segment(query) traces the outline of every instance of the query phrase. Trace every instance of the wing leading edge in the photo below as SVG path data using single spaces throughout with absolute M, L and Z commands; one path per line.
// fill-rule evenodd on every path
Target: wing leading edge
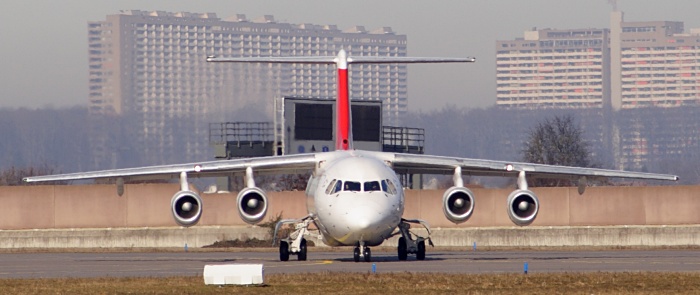
M 277 173 L 301 171 L 313 169 L 318 161 L 316 154 L 295 154 L 297 155 L 273 156 L 265 157 L 214 161 L 171 165 L 166 165 L 131 168 L 86 172 L 29 177 L 23 179 L 26 182 L 64 181 L 90 179 L 115 178 L 123 178 L 129 180 L 140 180 L 153 179 L 178 178 L 183 171 L 192 177 L 201 177 L 224 176 L 239 173 L 244 173 L 249 166 L 258 173 Z
M 460 167 L 464 175 L 485 176 L 516 176 L 522 171 L 533 177 L 569 177 L 573 178 L 585 176 L 595 178 L 628 178 L 653 180 L 676 181 L 680 178 L 675 175 L 637 172 L 590 168 L 573 167 L 465 158 L 428 155 L 359 151 L 355 153 L 366 153 L 391 163 L 396 173 L 429 174 L 451 174 L 455 168 Z M 246 168 L 251 167 L 258 173 L 278 173 L 299 171 L 312 169 L 322 160 L 324 153 L 317 153 L 228 160 L 181 164 L 141 167 L 88 172 L 29 177 L 25 178 L 24 182 L 66 181 L 73 180 L 109 178 L 121 178 L 138 180 L 149 179 L 177 178 L 183 171 L 193 177 L 201 177 L 222 176 L 245 172 Z
M 451 174 L 455 168 L 460 167 L 464 175 L 485 176 L 516 176 L 521 172 L 525 172 L 528 176 L 557 178 L 566 177 L 575 178 L 584 176 L 594 178 L 627 178 L 653 180 L 675 181 L 679 179 L 677 175 L 660 174 L 602 169 L 561 166 L 514 162 L 439 156 L 393 153 L 383 153 L 385 161 L 390 161 L 397 173 L 436 174 Z

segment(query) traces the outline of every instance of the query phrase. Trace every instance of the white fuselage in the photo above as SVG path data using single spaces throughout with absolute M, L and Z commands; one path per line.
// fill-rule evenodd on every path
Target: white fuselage
M 375 246 L 380 244 L 391 235 L 400 222 L 404 211 L 404 193 L 399 179 L 393 169 L 384 162 L 368 153 L 352 151 L 336 151 L 327 154 L 328 160 L 321 163 L 316 169 L 307 186 L 307 207 L 322 235 L 324 243 L 331 246 L 355 246 L 361 243 L 367 246 Z

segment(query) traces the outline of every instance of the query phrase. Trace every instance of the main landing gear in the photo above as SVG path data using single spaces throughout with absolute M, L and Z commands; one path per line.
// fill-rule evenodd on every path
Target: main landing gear
M 430 238 L 430 229 L 428 223 L 425 221 L 416 219 L 412 220 L 402 219 L 402 220 L 398 227 L 399 232 L 394 234 L 395 235 L 401 234 L 398 243 L 398 256 L 399 260 L 403 261 L 407 260 L 408 254 L 416 254 L 416 260 L 424 260 L 426 251 L 425 242 L 427 240 L 430 246 L 434 246 Z M 411 232 L 409 223 L 415 223 L 423 225 L 428 233 L 428 237 L 426 238 L 417 235 Z M 414 240 L 413 236 L 417 237 Z
M 360 262 L 360 260 L 364 260 L 366 262 L 370 262 L 371 260 L 371 249 L 363 244 L 365 243 L 363 242 L 359 242 L 358 245 L 354 249 L 353 253 L 353 257 L 355 262 Z
M 279 251 L 280 257 L 280 261 L 288 261 L 290 255 L 297 255 L 297 259 L 300 261 L 307 261 L 307 242 L 304 236 L 306 235 L 310 235 L 308 228 L 310 224 L 313 220 L 311 215 L 298 220 L 294 219 L 281 220 L 276 224 L 273 240 L 273 247 L 276 241 L 277 233 L 281 225 L 285 224 L 296 223 L 294 232 L 290 233 L 289 237 L 280 240 Z

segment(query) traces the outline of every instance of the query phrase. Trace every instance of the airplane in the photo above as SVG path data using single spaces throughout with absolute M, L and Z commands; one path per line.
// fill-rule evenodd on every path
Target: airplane
M 335 64 L 337 69 L 336 138 L 334 151 L 181 164 L 143 167 L 31 177 L 24 178 L 25 182 L 63 181 L 85 179 L 111 179 L 116 182 L 118 192 L 123 192 L 124 181 L 160 178 L 179 178 L 180 190 L 171 198 L 171 211 L 176 224 L 187 227 L 197 224 L 203 212 L 202 198 L 189 188 L 188 178 L 244 174 L 245 187 L 236 195 L 237 210 L 242 220 L 250 224 L 255 224 L 263 220 L 266 215 L 268 204 L 267 193 L 256 185 L 255 175 L 270 173 L 276 174 L 312 171 L 305 191 L 308 215 L 295 219 L 280 220 L 276 225 L 275 236 L 281 225 L 294 224 L 295 231 L 279 243 L 279 259 L 286 262 L 292 254 L 302 261 L 307 259 L 307 236 L 312 236 L 308 226 L 314 224 L 323 242 L 330 246 L 352 246 L 354 262 L 371 261 L 371 247 L 378 246 L 391 237 L 400 235 L 397 248 L 398 260 L 407 260 L 408 254 L 415 254 L 417 260 L 425 260 L 427 242 L 432 245 L 429 225 L 425 220 L 404 218 L 405 195 L 398 174 L 403 173 L 452 174 L 453 186 L 444 191 L 441 205 L 445 216 L 450 222 L 461 223 L 467 221 L 475 210 L 474 193 L 464 185 L 462 176 L 506 176 L 516 178 L 517 188 L 506 197 L 507 213 L 514 225 L 525 226 L 534 222 L 539 210 L 539 202 L 535 193 L 528 188 L 527 177 L 567 178 L 578 181 L 579 192 L 583 193 L 589 179 L 610 178 L 626 178 L 677 181 L 679 177 L 672 175 L 548 165 L 429 155 L 355 150 L 353 146 L 351 123 L 348 69 L 350 64 L 383 63 L 473 63 L 476 58 L 456 58 L 349 56 L 343 49 L 335 56 L 273 57 L 239 57 L 235 58 L 207 57 L 207 62 L 240 63 L 292 63 Z M 420 236 L 410 231 L 411 224 L 421 224 L 427 231 L 427 237 Z

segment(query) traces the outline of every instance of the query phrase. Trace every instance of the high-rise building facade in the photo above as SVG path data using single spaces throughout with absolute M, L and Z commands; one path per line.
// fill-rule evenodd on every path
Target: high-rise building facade
M 625 22 L 621 11 L 611 13 L 611 29 L 579 29 L 559 30 L 547 29 L 526 31 L 523 38 L 496 42 L 496 53 L 497 105 L 509 108 L 602 108 L 608 106 L 615 110 L 649 106 L 670 107 L 688 105 L 700 105 L 700 28 L 685 32 L 683 22 L 669 21 Z
M 609 83 L 604 82 L 609 80 L 609 62 L 608 29 L 554 30 L 550 29 L 538 30 L 534 29 L 524 33 L 524 38 L 508 41 L 497 41 L 496 65 L 497 97 L 497 106 L 520 108 L 601 108 L 604 104 L 609 103 L 610 91 Z
M 616 109 L 623 108 L 632 108 L 652 106 L 665 107 L 671 107 L 700 104 L 700 35 L 694 30 L 689 33 L 684 33 L 683 22 L 659 21 L 652 22 L 621 22 L 621 33 L 619 38 L 620 50 L 620 59 L 612 61 L 612 68 L 619 68 L 620 75 L 610 77 L 620 85 L 616 90 L 620 93 L 613 96 Z
M 389 27 L 372 30 L 357 26 L 343 31 L 332 25 L 277 23 L 271 15 L 250 21 L 243 14 L 222 20 L 213 13 L 197 13 L 129 10 L 113 15 L 108 15 L 104 21 L 90 22 L 88 26 L 89 70 L 89 109 L 91 114 L 100 117 L 111 116 L 121 118 L 126 130 L 138 142 L 129 142 L 137 150 L 129 152 L 140 154 L 141 164 L 157 164 L 187 160 L 199 160 L 209 157 L 207 135 L 208 123 L 236 119 L 227 117 L 226 113 L 251 103 L 264 105 L 272 116 L 273 100 L 286 96 L 324 98 L 333 98 L 336 94 L 335 68 L 327 65 L 288 64 L 206 64 L 206 56 L 236 57 L 243 56 L 331 56 L 344 49 L 351 55 L 382 56 L 406 56 L 406 35 L 395 34 Z M 399 118 L 407 109 L 407 69 L 405 65 L 353 65 L 350 73 L 352 99 L 379 100 L 383 103 L 384 121 L 388 124 L 397 124 Z M 95 135 L 94 147 L 97 151 L 95 165 L 99 167 L 115 166 L 112 154 L 123 145 L 112 141 L 108 135 Z

